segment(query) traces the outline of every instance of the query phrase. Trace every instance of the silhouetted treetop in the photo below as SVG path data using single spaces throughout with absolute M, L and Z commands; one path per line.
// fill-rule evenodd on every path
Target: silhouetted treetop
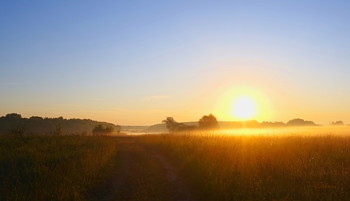
M 331 125 L 338 126 L 343 126 L 344 124 L 344 122 L 342 121 L 334 121 L 336 122 L 332 122 Z
M 297 118 L 292 120 L 291 120 L 287 122 L 287 126 L 316 126 L 316 124 L 312 121 L 306 121 L 303 119 Z
M 283 127 L 287 125 L 283 122 L 274 122 L 262 121 L 264 122 L 260 123 L 260 127 Z
M 197 127 L 195 126 L 193 126 L 187 125 L 183 123 L 179 123 L 175 121 L 173 117 L 167 117 L 166 119 L 161 122 L 164 123 L 165 123 L 166 127 L 168 130 L 168 131 L 173 132 L 184 131 L 193 130 Z
M 98 124 L 100 125 L 95 126 L 92 131 L 93 134 L 96 135 L 106 135 L 111 134 L 114 130 L 114 128 L 110 126 L 106 126 L 105 128 L 102 124 Z
M 205 115 L 200 119 L 198 123 L 199 127 L 199 128 L 204 129 L 215 129 L 219 127 L 218 122 L 215 116 L 211 114 L 207 115 Z
M 14 113 L 10 113 L 12 114 L 7 114 L 5 117 L 5 118 L 10 119 L 21 119 L 22 118 L 20 114 Z
M 28 119 L 33 120 L 39 120 L 37 121 L 43 120 L 43 118 L 38 116 L 33 116 Z

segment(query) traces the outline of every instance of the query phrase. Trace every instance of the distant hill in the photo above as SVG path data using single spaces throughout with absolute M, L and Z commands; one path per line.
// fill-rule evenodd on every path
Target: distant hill
M 114 124 L 105 122 L 101 122 L 88 119 L 64 119 L 63 117 L 55 118 L 44 118 L 35 116 L 28 118 L 22 118 L 20 114 L 13 113 L 5 116 L 0 117 L 0 134 L 10 134 L 13 129 L 20 127 L 24 128 L 24 134 L 32 134 L 51 135 L 55 134 L 68 135 L 91 135 L 93 128 L 98 125 L 102 125 L 104 127 L 112 127 L 116 131 L 118 128 L 118 126 Z
M 259 122 L 255 120 L 241 121 L 219 121 L 219 128 L 222 129 L 229 129 L 250 128 L 270 128 L 283 127 L 304 126 L 318 126 L 312 121 L 306 121 L 302 119 L 298 118 L 291 120 L 286 123 L 282 122 L 270 122 L 264 121 L 260 123 Z M 168 131 L 165 124 L 155 124 L 143 130 L 143 132 L 150 133 L 164 133 L 168 132 Z M 181 122 L 189 126 L 198 126 L 198 122 Z

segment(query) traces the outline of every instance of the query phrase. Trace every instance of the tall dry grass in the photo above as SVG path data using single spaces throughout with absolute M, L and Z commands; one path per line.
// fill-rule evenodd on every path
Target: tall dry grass
M 333 201 L 342 201 L 350 200 L 350 137 L 314 136 L 305 137 L 299 136 L 211 136 L 175 135 L 165 135 L 143 136 L 142 142 L 156 147 L 165 153 L 178 164 L 194 190 L 201 200 L 240 200 L 251 201 L 274 200 L 285 200 L 312 201 L 316 200 Z
M 0 137 L 0 200 L 13 201 L 31 200 L 40 201 L 67 201 L 71 200 L 80 201 L 86 200 L 86 192 L 102 175 L 104 169 L 116 152 L 116 146 L 115 141 L 108 137 L 60 136 L 62 137 L 29 137 L 24 141 L 18 141 L 18 139 L 11 137 Z

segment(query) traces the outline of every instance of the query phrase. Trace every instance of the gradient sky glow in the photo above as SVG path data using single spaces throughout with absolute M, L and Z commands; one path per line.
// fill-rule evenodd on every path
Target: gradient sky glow
M 14 112 L 26 117 L 37 116 L 76 118 L 87 118 L 125 125 L 147 125 L 161 122 L 166 116 L 172 116 L 179 121 L 195 121 L 205 114 L 213 113 L 220 120 L 236 120 L 224 114 L 226 109 L 230 110 L 228 103 L 235 93 L 250 93 L 259 98 L 261 111 L 256 120 L 283 121 L 298 117 L 325 124 L 331 121 L 340 120 L 350 124 L 350 1 L 340 0 L 314 0 L 302 1 L 288 0 L 262 1 L 258 0 L 220 1 L 185 0 L 181 1 L 84 1 L 34 1 L 0 1 L 0 116 Z

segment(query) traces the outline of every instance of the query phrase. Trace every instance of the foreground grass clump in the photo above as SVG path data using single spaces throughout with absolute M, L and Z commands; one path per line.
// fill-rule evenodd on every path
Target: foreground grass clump
M 183 172 L 187 177 L 196 194 L 203 200 L 243 200 L 247 201 L 280 200 L 290 201 L 294 200 L 303 201 L 319 200 L 332 201 L 350 200 L 350 137 L 304 137 L 298 136 L 290 137 L 254 136 L 201 136 L 179 135 L 169 135 L 147 136 L 142 137 L 143 143 L 157 147 L 164 152 L 178 164 Z
M 78 201 L 86 199 L 86 191 L 102 176 L 102 172 L 115 154 L 116 146 L 115 141 L 108 137 L 60 136 L 62 137 L 29 137 L 24 141 L 20 141 L 16 138 L 10 137 L 0 137 L 0 200 L 17 201 L 26 200 L 47 201 L 74 200 Z

